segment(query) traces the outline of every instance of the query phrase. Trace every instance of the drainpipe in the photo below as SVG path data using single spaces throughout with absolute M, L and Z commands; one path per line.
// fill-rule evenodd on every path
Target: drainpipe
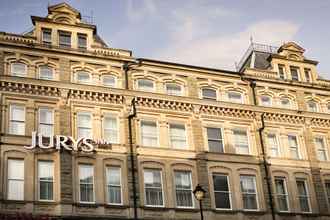
M 131 104 L 131 108 L 132 108 L 128 116 L 128 131 L 129 141 L 130 157 L 131 167 L 132 183 L 133 199 L 134 219 L 134 220 L 138 220 L 137 205 L 137 195 L 136 180 L 135 169 L 134 152 L 133 145 L 132 128 L 133 120 L 136 116 L 135 96 L 132 100 Z M 133 62 L 131 63 L 125 62 L 123 66 L 125 78 L 125 90 L 129 90 L 128 76 L 128 72 L 131 66 L 136 65 L 140 66 L 141 62 L 140 63 L 139 59 L 137 63 Z
M 265 171 L 266 180 L 267 188 L 269 199 L 269 203 L 271 211 L 272 216 L 272 220 L 276 220 L 276 218 L 274 204 L 272 193 L 272 187 L 271 176 L 269 173 L 269 166 L 265 153 L 266 152 L 265 149 L 263 138 L 263 132 L 265 127 L 264 120 L 264 113 L 262 113 L 261 116 L 261 122 L 262 126 L 258 130 L 262 152 L 263 158 L 263 164 Z M 253 104 L 256 105 L 257 105 L 257 100 L 255 90 L 256 84 L 255 80 L 248 80 L 249 82 L 249 84 L 252 90 L 253 100 Z M 244 80 L 243 76 L 243 72 L 241 75 L 241 79 Z

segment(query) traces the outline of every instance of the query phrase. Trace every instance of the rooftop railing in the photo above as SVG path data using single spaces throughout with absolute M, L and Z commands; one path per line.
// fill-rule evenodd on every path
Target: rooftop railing
M 253 51 L 268 53 L 273 54 L 277 53 L 279 47 L 277 47 L 269 45 L 255 43 L 251 43 L 249 47 L 237 65 L 236 64 L 237 71 L 241 71 L 242 68 L 248 58 Z

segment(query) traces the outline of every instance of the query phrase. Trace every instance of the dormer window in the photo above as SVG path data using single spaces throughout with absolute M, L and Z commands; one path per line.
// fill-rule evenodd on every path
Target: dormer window
M 285 66 L 280 64 L 278 65 L 279 75 L 280 79 L 285 79 Z
M 78 83 L 86 83 L 84 84 L 90 83 L 91 79 L 90 74 L 88 72 L 80 71 L 76 73 L 76 78 Z
M 78 48 L 81 49 L 86 49 L 87 47 L 87 35 L 85 34 L 78 34 Z
M 229 91 L 228 93 L 227 91 L 227 99 L 229 102 L 240 103 L 240 104 L 243 103 L 242 94 L 238 92 L 233 91 Z
M 217 94 L 215 89 L 207 88 L 203 88 L 202 91 L 202 97 L 203 99 L 207 99 L 216 100 L 217 98 Z
M 299 81 L 299 71 L 297 67 L 290 67 L 291 77 L 292 80 L 295 81 Z
M 11 64 L 11 75 L 16 76 L 20 76 L 22 77 L 27 75 L 27 68 L 26 64 L 20 62 L 16 62 Z
M 59 32 L 59 46 L 62 47 L 71 47 L 71 34 L 70 32 L 60 31 Z
M 39 78 L 42 79 L 50 80 L 54 78 L 54 73 L 53 68 L 50 67 L 46 65 L 42 65 L 44 66 L 40 66 L 39 69 Z
M 305 68 L 304 70 L 305 76 L 306 83 L 307 82 L 311 82 L 311 78 L 310 69 Z
M 51 33 L 51 29 L 42 29 L 42 43 L 44 44 L 51 45 L 52 41 L 51 36 L 52 38 Z

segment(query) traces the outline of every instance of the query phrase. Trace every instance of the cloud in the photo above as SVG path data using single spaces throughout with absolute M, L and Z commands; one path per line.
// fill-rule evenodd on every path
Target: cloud
M 134 4 L 134 2 L 133 0 L 129 0 L 127 3 L 126 8 L 126 14 L 129 20 L 129 21 L 134 22 L 140 21 L 143 19 L 145 19 L 155 14 L 157 8 L 154 1 L 152 0 L 144 0 L 138 1 L 138 4 Z
M 286 41 L 292 40 L 299 29 L 299 25 L 289 21 L 277 20 L 269 20 L 261 21 L 247 25 L 244 30 L 232 33 L 221 34 L 221 29 L 216 31 L 210 29 L 211 27 L 204 26 L 199 22 L 195 22 L 195 18 L 190 16 L 183 18 L 182 14 L 177 20 L 179 28 L 174 30 L 171 34 L 171 40 L 166 48 L 162 48 L 155 53 L 154 57 L 170 61 L 195 65 L 213 67 L 225 69 L 234 69 L 234 63 L 239 61 L 242 56 L 249 45 L 249 40 L 252 35 L 253 41 L 256 42 L 271 45 L 279 45 Z M 201 32 L 210 34 L 201 36 Z

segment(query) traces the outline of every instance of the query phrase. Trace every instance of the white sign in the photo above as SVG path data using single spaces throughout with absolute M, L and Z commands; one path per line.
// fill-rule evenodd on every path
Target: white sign
M 43 136 L 34 131 L 32 134 L 31 146 L 25 146 L 26 149 L 30 149 L 30 150 L 35 148 L 38 147 L 42 149 L 49 149 L 54 148 L 58 150 L 62 148 L 69 151 L 78 151 L 80 150 L 84 152 L 93 152 L 95 147 L 94 145 L 97 144 L 101 144 L 106 145 L 110 144 L 110 143 L 104 140 L 100 140 L 94 141 L 93 139 L 89 138 L 80 138 L 76 140 L 72 137 L 71 136 L 57 135 L 49 138 L 49 144 L 48 142 L 46 146 L 43 142 Z

